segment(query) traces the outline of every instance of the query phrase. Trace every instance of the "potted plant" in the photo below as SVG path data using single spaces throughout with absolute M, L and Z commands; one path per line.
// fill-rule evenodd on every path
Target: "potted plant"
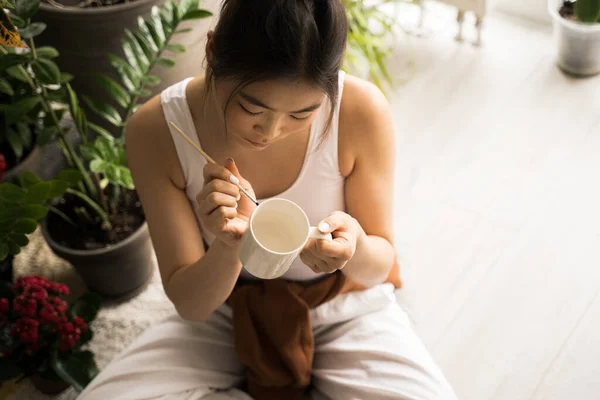
M 94 320 L 100 307 L 100 297 L 92 293 L 86 293 L 70 305 L 65 299 L 69 292 L 68 286 L 37 276 L 26 276 L 18 279 L 14 284 L 0 283 L 0 369 L 0 382 L 19 381 L 27 377 L 40 392 L 47 394 L 58 394 L 70 386 L 81 392 L 98 372 L 93 353 L 83 348 L 93 337 L 89 324 Z
M 389 40 L 395 37 L 394 29 L 398 27 L 397 19 L 391 14 L 389 8 L 399 3 L 414 3 L 414 0 L 377 0 L 366 2 L 362 0 L 343 0 L 348 20 L 349 28 L 347 48 L 343 65 L 343 69 L 370 80 L 381 89 L 384 90 L 384 85 L 394 86 L 394 82 L 386 66 L 386 61 L 394 47 Z
M 165 32 L 160 28 L 164 22 L 158 9 L 165 4 L 164 0 L 42 0 L 36 19 L 48 25 L 38 40 L 39 45 L 54 46 L 61 53 L 56 62 L 61 70 L 74 74 L 76 78 L 72 84 L 77 93 L 106 102 L 110 101 L 103 88 L 97 81 L 95 75 L 101 73 L 115 79 L 119 77 L 106 61 L 106 54 L 114 54 L 122 58 L 126 56 L 121 44 L 122 34 L 126 29 L 132 31 L 138 28 L 140 19 L 144 19 L 154 35 L 172 44 L 165 51 L 166 55 L 178 55 L 178 69 L 170 68 L 170 62 L 154 64 L 151 72 L 161 79 L 161 83 L 149 89 L 147 96 L 155 95 L 168 86 L 182 79 L 199 73 L 204 53 L 204 40 L 210 24 L 193 20 L 186 21 L 177 28 L 181 31 L 176 35 L 172 32 Z M 89 119 L 114 134 L 118 129 L 91 114 Z M 180 9 L 197 8 L 198 0 L 181 0 L 179 5 Z M 216 8 L 218 0 L 208 0 L 208 9 Z M 189 50 L 184 54 L 179 54 L 183 46 Z M 84 107 L 89 114 L 91 110 L 84 103 Z M 210 14 L 203 10 L 197 10 L 198 13 Z
M 570 74 L 577 76 L 585 76 L 594 75 L 600 72 L 600 0 L 578 0 L 574 1 L 564 0 L 549 0 L 549 11 L 553 19 L 553 26 L 555 38 L 557 45 L 557 63 L 561 69 Z
M 55 106 L 46 110 L 42 135 L 49 140 L 56 142 L 63 151 L 68 167 L 59 174 L 59 180 L 69 184 L 64 194 L 49 204 L 51 212 L 42 220 L 42 232 L 51 249 L 74 266 L 91 290 L 106 296 L 126 296 L 134 294 L 149 280 L 153 271 L 153 251 L 142 207 L 138 199 L 127 164 L 124 147 L 124 134 L 127 122 L 138 106 L 141 98 L 148 95 L 149 89 L 162 81 L 151 73 L 155 65 L 175 66 L 175 60 L 162 54 L 168 49 L 178 52 L 185 52 L 185 46 L 170 44 L 169 39 L 182 32 L 180 28 L 185 21 L 208 17 L 210 13 L 198 8 L 198 1 L 192 1 L 179 5 L 168 0 L 159 8 L 154 8 L 150 20 L 139 19 L 137 30 L 126 30 L 122 42 L 124 58 L 111 54 L 108 60 L 117 73 L 118 80 L 99 73 L 96 77 L 115 105 L 109 104 L 87 96 L 81 96 L 91 110 L 118 129 L 116 137 L 101 127 L 87 120 L 86 112 L 80 107 L 79 97 L 65 78 L 72 77 L 61 72 L 57 64 L 50 60 L 43 61 L 44 69 L 25 69 L 22 63 L 41 64 L 42 60 L 33 37 L 27 41 L 30 51 L 18 57 L 16 68 L 28 79 L 41 86 L 39 97 L 41 105 L 54 101 Z M 66 129 L 59 122 L 67 109 L 81 140 L 81 146 L 75 150 L 66 136 Z M 44 31 L 45 23 L 17 17 L 15 24 L 22 30 Z M 17 0 L 17 5 L 21 2 L 39 5 L 39 0 Z M 87 134 L 92 130 L 97 136 L 93 141 Z

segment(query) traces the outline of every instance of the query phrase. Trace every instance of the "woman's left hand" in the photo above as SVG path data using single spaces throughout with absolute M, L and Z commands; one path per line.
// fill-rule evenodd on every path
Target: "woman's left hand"
M 305 246 L 300 255 L 301 260 L 316 273 L 332 273 L 344 267 L 355 254 L 358 241 L 365 234 L 358 221 L 346 213 L 338 211 L 335 211 L 320 223 L 317 228 L 323 233 L 331 233 L 333 237 L 332 241 L 317 239 L 310 239 Z

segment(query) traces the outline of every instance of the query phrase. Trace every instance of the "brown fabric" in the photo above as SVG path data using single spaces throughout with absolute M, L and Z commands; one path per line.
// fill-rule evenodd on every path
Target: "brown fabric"
M 339 271 L 309 286 L 302 283 L 279 279 L 239 283 L 234 289 L 227 302 L 233 309 L 233 321 L 234 343 L 239 360 L 248 368 L 248 394 L 255 399 L 267 400 L 272 399 L 301 400 L 310 398 L 305 392 L 310 383 L 314 351 L 314 340 L 309 311 L 341 294 L 366 289 L 361 285 L 352 281 Z M 387 280 L 398 288 L 402 285 L 399 276 L 399 267 L 396 262 Z

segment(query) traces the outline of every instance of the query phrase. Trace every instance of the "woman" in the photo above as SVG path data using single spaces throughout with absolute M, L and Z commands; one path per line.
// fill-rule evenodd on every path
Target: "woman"
M 342 0 L 224 0 L 216 29 L 207 36 L 207 74 L 175 84 L 140 108 L 128 124 L 127 141 L 129 163 L 146 215 L 161 271 L 164 289 L 179 314 L 149 329 L 97 377 L 82 394 L 80 399 L 249 399 L 308 398 L 331 399 L 455 399 L 454 393 L 411 328 L 408 318 L 395 301 L 393 290 L 400 286 L 392 240 L 393 190 L 395 159 L 394 133 L 386 99 L 373 85 L 340 72 L 348 28 Z M 255 205 L 234 185 L 238 182 L 260 201 L 277 196 L 295 201 L 322 232 L 333 234 L 334 241 L 310 240 L 288 272 L 278 280 L 259 281 L 244 270 L 239 258 L 240 241 Z M 173 121 L 218 163 L 210 165 L 168 124 Z

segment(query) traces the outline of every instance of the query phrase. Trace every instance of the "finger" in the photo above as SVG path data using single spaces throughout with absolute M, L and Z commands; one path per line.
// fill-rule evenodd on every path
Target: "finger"
M 336 211 L 332 213 L 318 224 L 318 228 L 321 233 L 331 233 L 335 231 L 344 230 L 348 230 L 348 222 L 351 217 L 347 213 Z
M 239 199 L 240 195 L 239 188 L 234 184 L 218 179 L 220 180 L 213 180 L 206 184 L 200 191 L 196 196 L 197 203 L 203 202 L 208 195 L 213 192 L 217 192 L 232 196 Z
M 324 257 L 326 257 L 338 260 L 348 260 L 352 257 L 354 252 L 353 247 L 350 242 L 347 238 L 343 236 L 344 232 L 343 231 L 341 236 L 336 237 L 333 241 L 319 240 L 316 242 L 314 251 L 315 251 Z
M 233 218 L 237 217 L 237 211 L 235 208 L 227 207 L 220 207 L 214 211 L 209 215 L 207 220 L 210 225 L 215 227 L 220 230 L 224 230 L 227 225 L 227 220 Z
M 228 182 L 234 183 L 234 184 L 238 183 L 238 178 L 234 177 L 231 171 L 224 167 L 216 164 L 211 163 L 207 163 L 204 167 L 203 171 L 204 181 L 204 185 L 208 184 L 211 180 L 219 179 Z
M 199 210 L 202 214 L 207 215 L 211 214 L 217 209 L 221 207 L 227 207 L 235 209 L 237 208 L 237 201 L 235 197 L 223 193 L 217 192 L 211 192 L 202 202 Z
M 302 252 L 300 255 L 301 261 L 307 266 L 314 272 L 316 273 L 320 273 L 321 272 L 318 267 L 317 264 L 316 257 L 315 257 L 309 252 Z

